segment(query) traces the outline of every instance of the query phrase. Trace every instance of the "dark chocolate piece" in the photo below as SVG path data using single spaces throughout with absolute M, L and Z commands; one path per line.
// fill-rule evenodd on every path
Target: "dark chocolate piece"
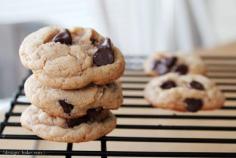
M 177 86 L 175 82 L 171 80 L 169 80 L 165 82 L 160 86 L 162 89 L 169 89 Z
M 180 74 L 181 75 L 187 74 L 188 70 L 188 67 L 186 65 L 182 64 L 180 65 L 178 65 L 175 69 L 174 71 Z
M 172 68 L 176 63 L 177 61 L 177 57 L 174 56 L 172 57 L 167 58 L 163 61 L 168 68 Z
M 162 75 L 168 73 L 172 67 L 176 64 L 177 60 L 177 57 L 168 57 L 170 58 L 165 58 L 160 60 L 156 60 L 154 63 L 153 70 L 154 70 L 160 75 Z
M 58 101 L 60 105 L 63 109 L 64 112 L 68 114 L 70 114 L 70 113 L 72 110 L 74 106 L 73 105 L 66 102 L 66 100 L 60 100 Z
M 158 61 L 155 61 L 153 69 L 154 70 L 160 75 L 167 74 L 165 73 L 169 72 L 169 68 L 163 63 L 162 62 L 157 60 Z
M 94 38 L 90 38 L 91 44 L 95 46 L 97 46 L 98 41 Z
M 89 119 L 87 115 L 81 117 L 79 118 L 69 119 L 65 122 L 67 122 L 67 126 L 70 128 L 72 128 L 77 125 L 81 125 L 79 124 L 84 123 L 88 121 Z
M 105 38 L 105 40 L 99 45 L 97 50 L 93 56 L 93 62 L 96 66 L 100 66 L 104 65 L 111 64 L 114 62 L 114 53 L 112 48 L 111 41 L 109 38 Z
M 63 32 L 59 32 L 53 39 L 54 42 L 60 42 L 61 44 L 72 45 L 72 38 L 70 32 L 69 33 L 68 29 L 65 29 Z
M 200 82 L 196 81 L 191 81 L 190 84 L 191 88 L 199 90 L 204 90 L 205 88 L 204 87 Z
M 103 110 L 102 108 L 96 108 L 92 109 L 88 109 L 87 114 L 81 117 L 72 119 L 67 119 L 67 125 L 69 128 L 73 128 L 73 127 L 81 124 L 82 123 L 86 123 L 91 121 L 92 122 L 96 121 L 97 122 L 101 122 L 107 118 L 109 113 L 108 112 L 107 110 Z
M 187 98 L 183 101 L 187 104 L 187 111 L 192 112 L 196 112 L 201 109 L 203 105 L 203 101 L 200 99 L 191 98 Z

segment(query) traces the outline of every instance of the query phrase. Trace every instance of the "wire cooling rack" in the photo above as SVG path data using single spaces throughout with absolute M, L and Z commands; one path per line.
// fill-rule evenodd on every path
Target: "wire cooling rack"
M 218 110 L 193 113 L 182 113 L 152 108 L 143 98 L 143 89 L 150 78 L 144 75 L 141 69 L 142 65 L 143 57 L 127 57 L 127 69 L 124 75 L 121 79 L 123 87 L 124 101 L 123 106 L 118 110 L 114 111 L 118 119 L 118 124 L 116 128 L 113 132 L 106 136 L 94 141 L 83 143 L 60 143 L 43 140 L 21 127 L 19 120 L 22 111 L 30 104 L 24 94 L 23 82 L 19 87 L 11 103 L 10 109 L 5 115 L 0 127 L 0 157 L 10 157 L 13 155 L 23 155 L 23 157 L 48 157 L 52 156 L 63 157 L 100 157 L 104 158 L 109 157 L 236 157 L 236 67 L 236 56 L 216 55 L 204 55 L 203 58 L 208 67 L 209 71 L 208 76 L 217 83 L 217 84 L 224 93 L 227 99 L 223 108 Z

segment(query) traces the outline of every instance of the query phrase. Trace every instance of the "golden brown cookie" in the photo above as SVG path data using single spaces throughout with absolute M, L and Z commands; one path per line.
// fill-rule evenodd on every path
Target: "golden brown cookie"
M 145 98 L 154 106 L 160 108 L 175 110 L 180 111 L 184 111 L 195 112 L 201 110 L 211 110 L 221 108 L 224 104 L 224 95 L 214 83 L 206 77 L 201 75 L 184 75 L 180 76 L 174 73 L 169 73 L 171 74 L 164 75 L 160 77 L 156 77 L 149 82 L 146 87 L 144 93 Z
M 30 100 L 31 103 L 51 115 L 66 118 L 74 118 L 85 115 L 88 110 L 94 108 L 102 107 L 104 109 L 115 109 L 119 108 L 123 101 L 122 90 L 120 83 L 115 82 L 108 84 L 99 86 L 93 84 L 81 89 L 71 90 L 67 90 L 55 89 L 48 87 L 44 85 L 36 79 L 34 75 L 31 75 L 26 81 L 24 86 L 25 90 L 26 97 Z
M 178 54 L 173 54 L 166 52 L 156 52 L 156 53 L 152 55 L 145 61 L 144 66 L 144 70 L 147 75 L 156 76 L 160 76 L 169 73 L 176 73 L 181 75 L 188 74 L 203 74 L 203 75 L 207 73 L 207 70 L 205 65 L 199 56 L 198 56 L 194 54 L 182 54 L 176 53 Z
M 113 45 L 109 38 L 104 38 L 93 29 L 77 27 L 69 30 L 63 28 L 50 26 L 52 27 L 45 27 L 37 31 L 32 33 L 25 38 L 21 44 L 19 52 L 20 58 L 24 66 L 32 70 L 36 77 L 38 79 L 44 84 L 51 87 L 61 89 L 75 89 L 84 87 L 91 83 L 94 83 L 100 85 L 109 83 L 119 78 L 123 73 L 125 66 L 125 61 L 123 56 L 119 49 Z
M 42 138 L 48 140 L 62 142 L 83 142 L 88 141 L 95 140 L 107 134 L 113 130 L 116 126 L 116 118 L 109 110 L 105 110 L 97 109 L 90 110 L 88 114 L 82 117 L 74 119 L 65 119 L 58 117 L 54 117 L 49 115 L 33 105 L 31 105 L 23 112 L 20 119 L 22 126 L 28 129 L 33 131 L 33 133 Z

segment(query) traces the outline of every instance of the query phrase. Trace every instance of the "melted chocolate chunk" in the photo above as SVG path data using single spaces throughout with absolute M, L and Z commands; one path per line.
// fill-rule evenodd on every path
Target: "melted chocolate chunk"
M 175 69 L 174 71 L 177 72 L 182 75 L 187 74 L 188 70 L 188 67 L 186 65 L 182 64 L 180 65 L 178 65 Z
M 165 74 L 169 72 L 169 68 L 165 65 L 164 64 L 160 64 L 160 66 L 159 64 L 156 70 L 159 72 L 160 76 L 161 75 Z
M 204 87 L 200 82 L 196 81 L 191 81 L 190 84 L 191 88 L 199 90 L 204 90 L 205 88 Z
M 87 114 L 90 119 L 90 121 L 95 121 L 100 122 L 104 120 L 108 115 L 107 116 L 108 112 L 105 110 L 102 109 L 104 108 L 96 108 L 94 109 L 89 109 L 87 113 Z
M 161 65 L 161 61 L 159 60 L 155 60 L 153 64 L 153 65 L 152 69 L 155 70 L 157 69 L 155 68 L 157 68 L 160 63 Z
M 175 82 L 170 80 L 169 80 L 165 82 L 161 85 L 162 90 L 163 89 L 169 89 L 177 86 Z
M 94 109 L 89 109 L 87 112 L 87 114 L 81 117 L 72 119 L 68 119 L 66 120 L 67 124 L 67 125 L 69 128 L 73 128 L 73 127 L 81 124 L 82 123 L 91 122 L 89 121 L 94 122 L 94 121 L 98 122 L 101 122 L 107 118 L 109 113 L 108 112 L 107 110 L 103 110 L 102 108 L 96 108 Z
M 154 70 L 160 75 L 167 74 L 165 73 L 169 72 L 169 68 L 163 63 L 162 62 L 157 60 L 158 61 L 155 61 L 153 69 Z
M 65 29 L 64 31 L 57 34 L 53 39 L 54 42 L 60 42 L 61 44 L 72 45 L 72 38 L 70 32 L 69 33 L 68 29 Z
M 177 57 L 171 57 L 167 58 L 163 61 L 168 68 L 172 68 L 176 63 L 177 61 Z
M 87 115 L 84 116 L 79 118 L 69 119 L 65 122 L 67 122 L 67 126 L 70 128 L 73 128 L 75 126 L 88 121 L 89 119 L 87 116 Z
M 176 64 L 177 60 L 177 57 L 168 57 L 170 58 L 165 58 L 160 60 L 156 60 L 154 63 L 153 70 L 154 70 L 160 75 L 162 75 L 168 73 L 172 67 Z
M 115 90 L 116 88 L 117 90 L 117 87 L 115 83 L 109 83 L 104 86 Z
M 191 98 L 187 98 L 183 101 L 187 104 L 187 111 L 192 112 L 196 112 L 201 109 L 203 105 L 203 101 L 200 99 Z
M 114 53 L 112 48 L 111 41 L 109 38 L 107 38 L 99 45 L 97 50 L 93 56 L 93 62 L 96 66 L 100 66 L 104 65 L 111 64 L 114 62 Z
M 96 46 L 98 42 L 95 38 L 90 38 L 90 40 L 92 44 L 92 45 Z
M 104 108 L 100 107 L 98 108 L 88 109 L 87 114 L 88 116 L 93 117 L 93 116 L 101 113 L 103 109 Z
M 71 112 L 74 106 L 73 105 L 66 102 L 66 100 L 60 100 L 58 101 L 60 105 L 63 109 L 64 112 L 68 114 Z

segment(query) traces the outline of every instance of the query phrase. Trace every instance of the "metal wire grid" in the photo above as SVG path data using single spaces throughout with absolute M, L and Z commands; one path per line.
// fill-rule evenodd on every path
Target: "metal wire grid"
M 14 149 L 14 147 L 6 149 L 0 149 L 0 155 L 25 155 L 64 156 L 68 158 L 75 156 L 98 156 L 103 158 L 110 157 L 236 157 L 236 152 L 218 152 L 216 149 L 214 152 L 198 151 L 194 152 L 164 151 L 131 151 L 107 150 L 107 142 L 143 142 L 152 145 L 151 143 L 177 143 L 180 145 L 183 143 L 210 144 L 218 144 L 220 149 L 222 144 L 227 144 L 231 146 L 236 146 L 236 138 L 196 138 L 174 137 L 148 137 L 144 135 L 139 137 L 133 136 L 105 136 L 96 141 L 100 142 L 100 151 L 88 150 L 84 151 L 78 150 L 73 150 L 73 143 L 68 143 L 65 150 L 56 150 L 20 149 Z M 218 74 L 228 72 L 228 76 L 216 75 L 208 75 L 212 78 L 216 80 L 218 79 L 217 84 L 223 86 L 222 91 L 232 93 L 236 92 L 236 88 L 231 88 L 236 86 L 235 74 L 236 70 L 232 61 L 236 58 L 226 57 L 205 57 L 206 63 L 210 60 L 208 64 L 210 72 L 217 72 Z M 4 129 L 7 127 L 16 127 L 21 128 L 19 122 L 9 122 L 10 117 L 20 117 L 21 113 L 12 111 L 18 106 L 27 106 L 31 104 L 29 102 L 19 101 L 19 97 L 24 95 L 24 88 L 23 86 L 25 79 L 18 89 L 11 103 L 11 106 L 9 110 L 5 115 L 5 119 L 0 123 L 0 142 L 3 140 L 40 140 L 42 139 L 34 135 L 18 134 L 16 130 L 15 134 L 4 134 Z M 236 132 L 236 127 L 233 123 L 231 126 L 224 126 L 184 125 L 165 125 L 161 124 L 157 125 L 135 124 L 122 124 L 118 123 L 117 129 L 152 130 L 199 131 L 206 131 L 210 132 L 212 131 L 225 132 L 227 131 Z M 157 114 L 159 115 L 151 114 L 133 114 L 121 113 L 116 115 L 118 119 L 124 118 L 129 119 L 150 119 L 148 118 L 159 120 L 173 119 L 178 120 L 219 120 L 223 121 L 230 120 L 236 120 L 236 115 L 200 115 L 193 114 L 187 115 L 181 114 Z M 123 85 L 123 90 L 131 92 L 133 91 L 142 92 L 144 85 L 149 79 L 139 70 L 128 70 L 122 79 Z M 146 103 L 142 104 L 138 103 L 125 103 L 121 108 L 140 109 L 152 109 L 151 105 Z M 136 61 L 133 56 L 131 61 L 128 59 L 132 57 L 128 57 L 127 65 L 129 68 L 136 67 L 140 64 L 139 60 L 142 61 L 144 57 L 136 57 Z M 222 108 L 220 112 L 236 110 L 236 101 L 233 105 L 228 105 Z M 124 99 L 143 99 L 143 95 L 133 94 L 135 95 L 124 95 Z M 232 101 L 236 100 L 236 97 L 227 97 L 227 101 Z M 221 63 L 221 60 L 230 61 Z M 136 83 L 136 86 L 129 86 Z M 232 79 L 229 83 L 227 79 Z

